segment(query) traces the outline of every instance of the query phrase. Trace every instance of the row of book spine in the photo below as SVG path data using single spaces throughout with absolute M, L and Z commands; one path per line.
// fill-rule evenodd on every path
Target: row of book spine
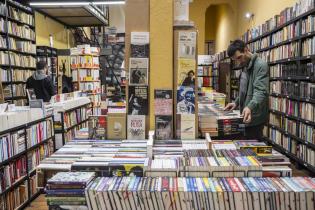
M 11 91 L 11 86 L 9 85 L 10 86 L 5 86 L 3 89 L 3 93 L 4 97 L 19 96 L 26 96 L 25 88 L 25 84 L 14 84 L 12 85 L 12 89 Z M 13 89 L 13 93 L 12 91 Z
M 28 172 L 30 172 L 36 168 L 36 166 L 38 166 L 41 160 L 48 157 L 54 152 L 53 145 L 53 141 L 51 140 L 49 140 L 46 144 L 40 145 L 41 146 L 37 148 L 28 153 Z
M 42 122 L 39 123 L 28 128 L 26 132 L 27 132 L 27 147 L 29 148 L 51 137 L 54 135 L 52 127 L 53 125 L 52 119 L 47 119 L 46 121 Z
M 75 125 L 87 119 L 87 114 L 86 112 L 87 108 L 83 107 L 84 108 L 74 110 L 74 111 L 67 113 L 64 114 L 64 121 L 65 127 L 70 127 Z
M 33 56 L 25 55 L 21 55 L 17 53 L 9 52 L 11 53 L 2 51 L 0 53 L 0 61 L 2 65 L 9 65 L 9 57 L 10 59 L 11 65 L 14 66 L 35 68 L 36 66 L 36 60 Z
M 312 209 L 314 205 L 314 179 L 310 178 L 212 178 L 194 178 L 158 177 L 154 178 L 150 177 L 97 177 L 86 189 L 86 199 L 89 209 L 190 209 L 223 209 L 221 210 L 234 209 L 238 210 L 245 209 L 276 209 L 289 208 L 293 210 L 304 209 Z M 260 192 L 264 192 L 262 197 Z
M 26 13 L 19 9 L 15 7 L 10 6 L 9 5 L 8 10 L 9 17 L 13 19 L 29 25 L 34 26 L 35 24 L 35 19 L 33 15 Z
M 269 32 L 291 20 L 298 16 L 303 14 L 310 10 L 314 9 L 314 2 L 311 0 L 299 0 L 293 7 L 289 7 L 280 12 L 280 14 L 275 16 L 264 23 L 249 30 L 242 36 L 242 39 L 246 42 L 247 42 Z
M 287 151 L 294 155 L 301 160 L 311 165 L 311 166 L 315 166 L 315 150 L 311 149 L 308 145 L 302 144 L 295 140 L 291 137 L 274 128 L 269 128 L 269 136 L 270 140 L 274 142 L 278 145 L 282 147 Z

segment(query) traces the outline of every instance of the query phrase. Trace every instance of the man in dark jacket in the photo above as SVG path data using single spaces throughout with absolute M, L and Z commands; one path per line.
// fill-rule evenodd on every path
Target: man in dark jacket
M 240 81 L 239 96 L 236 98 L 235 103 L 230 103 L 224 108 L 227 110 L 232 110 L 236 108 L 239 108 L 244 118 L 244 123 L 246 124 L 245 131 L 245 137 L 248 139 L 260 139 L 263 135 L 263 129 L 264 125 L 267 121 L 268 117 L 268 105 L 269 83 L 268 64 L 260 58 L 259 58 L 257 54 L 252 54 L 246 46 L 244 42 L 240 40 L 235 40 L 229 45 L 227 52 L 229 57 L 238 64 L 242 67 L 242 72 L 240 77 Z
M 34 74 L 27 79 L 26 84 L 26 89 L 34 89 L 35 94 L 37 99 L 43 99 L 44 102 L 49 102 L 51 98 L 54 94 L 54 90 L 51 78 L 46 75 L 47 70 L 47 66 L 46 62 L 42 61 L 38 61 L 36 67 L 37 69 Z

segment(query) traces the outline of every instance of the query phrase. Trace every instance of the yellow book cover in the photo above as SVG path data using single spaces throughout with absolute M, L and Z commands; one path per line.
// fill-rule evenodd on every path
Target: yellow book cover
M 84 56 L 85 60 L 84 66 L 89 68 L 93 67 L 93 56 Z
M 177 78 L 177 86 L 187 86 L 194 87 L 195 85 L 195 79 L 196 61 L 193 59 L 186 59 L 180 58 L 182 59 L 178 59 L 178 63 Z

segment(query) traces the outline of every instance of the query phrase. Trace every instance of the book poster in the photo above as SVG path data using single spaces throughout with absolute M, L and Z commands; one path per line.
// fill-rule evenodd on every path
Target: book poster
M 172 94 L 172 90 L 155 90 L 154 95 L 154 101 L 155 115 L 172 115 L 172 110 L 173 110 L 172 106 L 173 106 Z
M 100 115 L 96 116 L 89 116 L 88 125 L 88 129 L 89 139 L 106 139 L 106 130 L 107 126 L 106 121 L 107 123 L 106 116 L 104 115 Z
M 197 33 L 194 31 L 180 31 L 179 34 L 178 53 L 178 57 L 181 58 L 186 58 L 195 59 L 196 57 L 196 39 Z
M 155 131 L 156 139 L 159 140 L 169 140 L 173 138 L 172 129 L 172 116 L 155 116 Z
M 148 58 L 149 56 L 149 32 L 131 32 L 131 57 L 136 58 Z
M 195 72 L 196 64 L 195 60 L 191 59 L 178 59 L 178 63 L 177 82 L 177 86 L 187 86 L 194 87 L 195 85 Z
M 130 58 L 130 63 L 129 68 L 130 68 L 129 72 L 130 78 L 129 85 L 147 85 L 148 83 L 148 58 Z
M 195 93 L 193 88 L 189 87 L 179 87 L 177 90 L 177 114 L 194 114 L 195 112 Z
M 148 115 L 148 87 L 146 86 L 130 86 L 128 91 L 129 91 L 128 111 L 128 114 L 131 115 Z
M 128 121 L 127 128 L 128 132 L 127 133 L 127 137 L 128 139 L 137 140 L 141 140 L 145 139 L 145 115 L 128 115 Z

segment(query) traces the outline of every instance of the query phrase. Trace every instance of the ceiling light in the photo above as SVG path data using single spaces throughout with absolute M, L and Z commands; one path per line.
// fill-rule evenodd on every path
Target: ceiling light
M 98 5 L 112 5 L 125 4 L 125 1 L 105 1 L 89 2 L 85 1 L 77 2 L 71 2 L 58 1 L 54 2 L 30 2 L 30 6 L 86 6 L 91 4 Z
M 247 12 L 245 14 L 245 18 L 249 19 L 253 17 L 255 15 L 253 13 Z

